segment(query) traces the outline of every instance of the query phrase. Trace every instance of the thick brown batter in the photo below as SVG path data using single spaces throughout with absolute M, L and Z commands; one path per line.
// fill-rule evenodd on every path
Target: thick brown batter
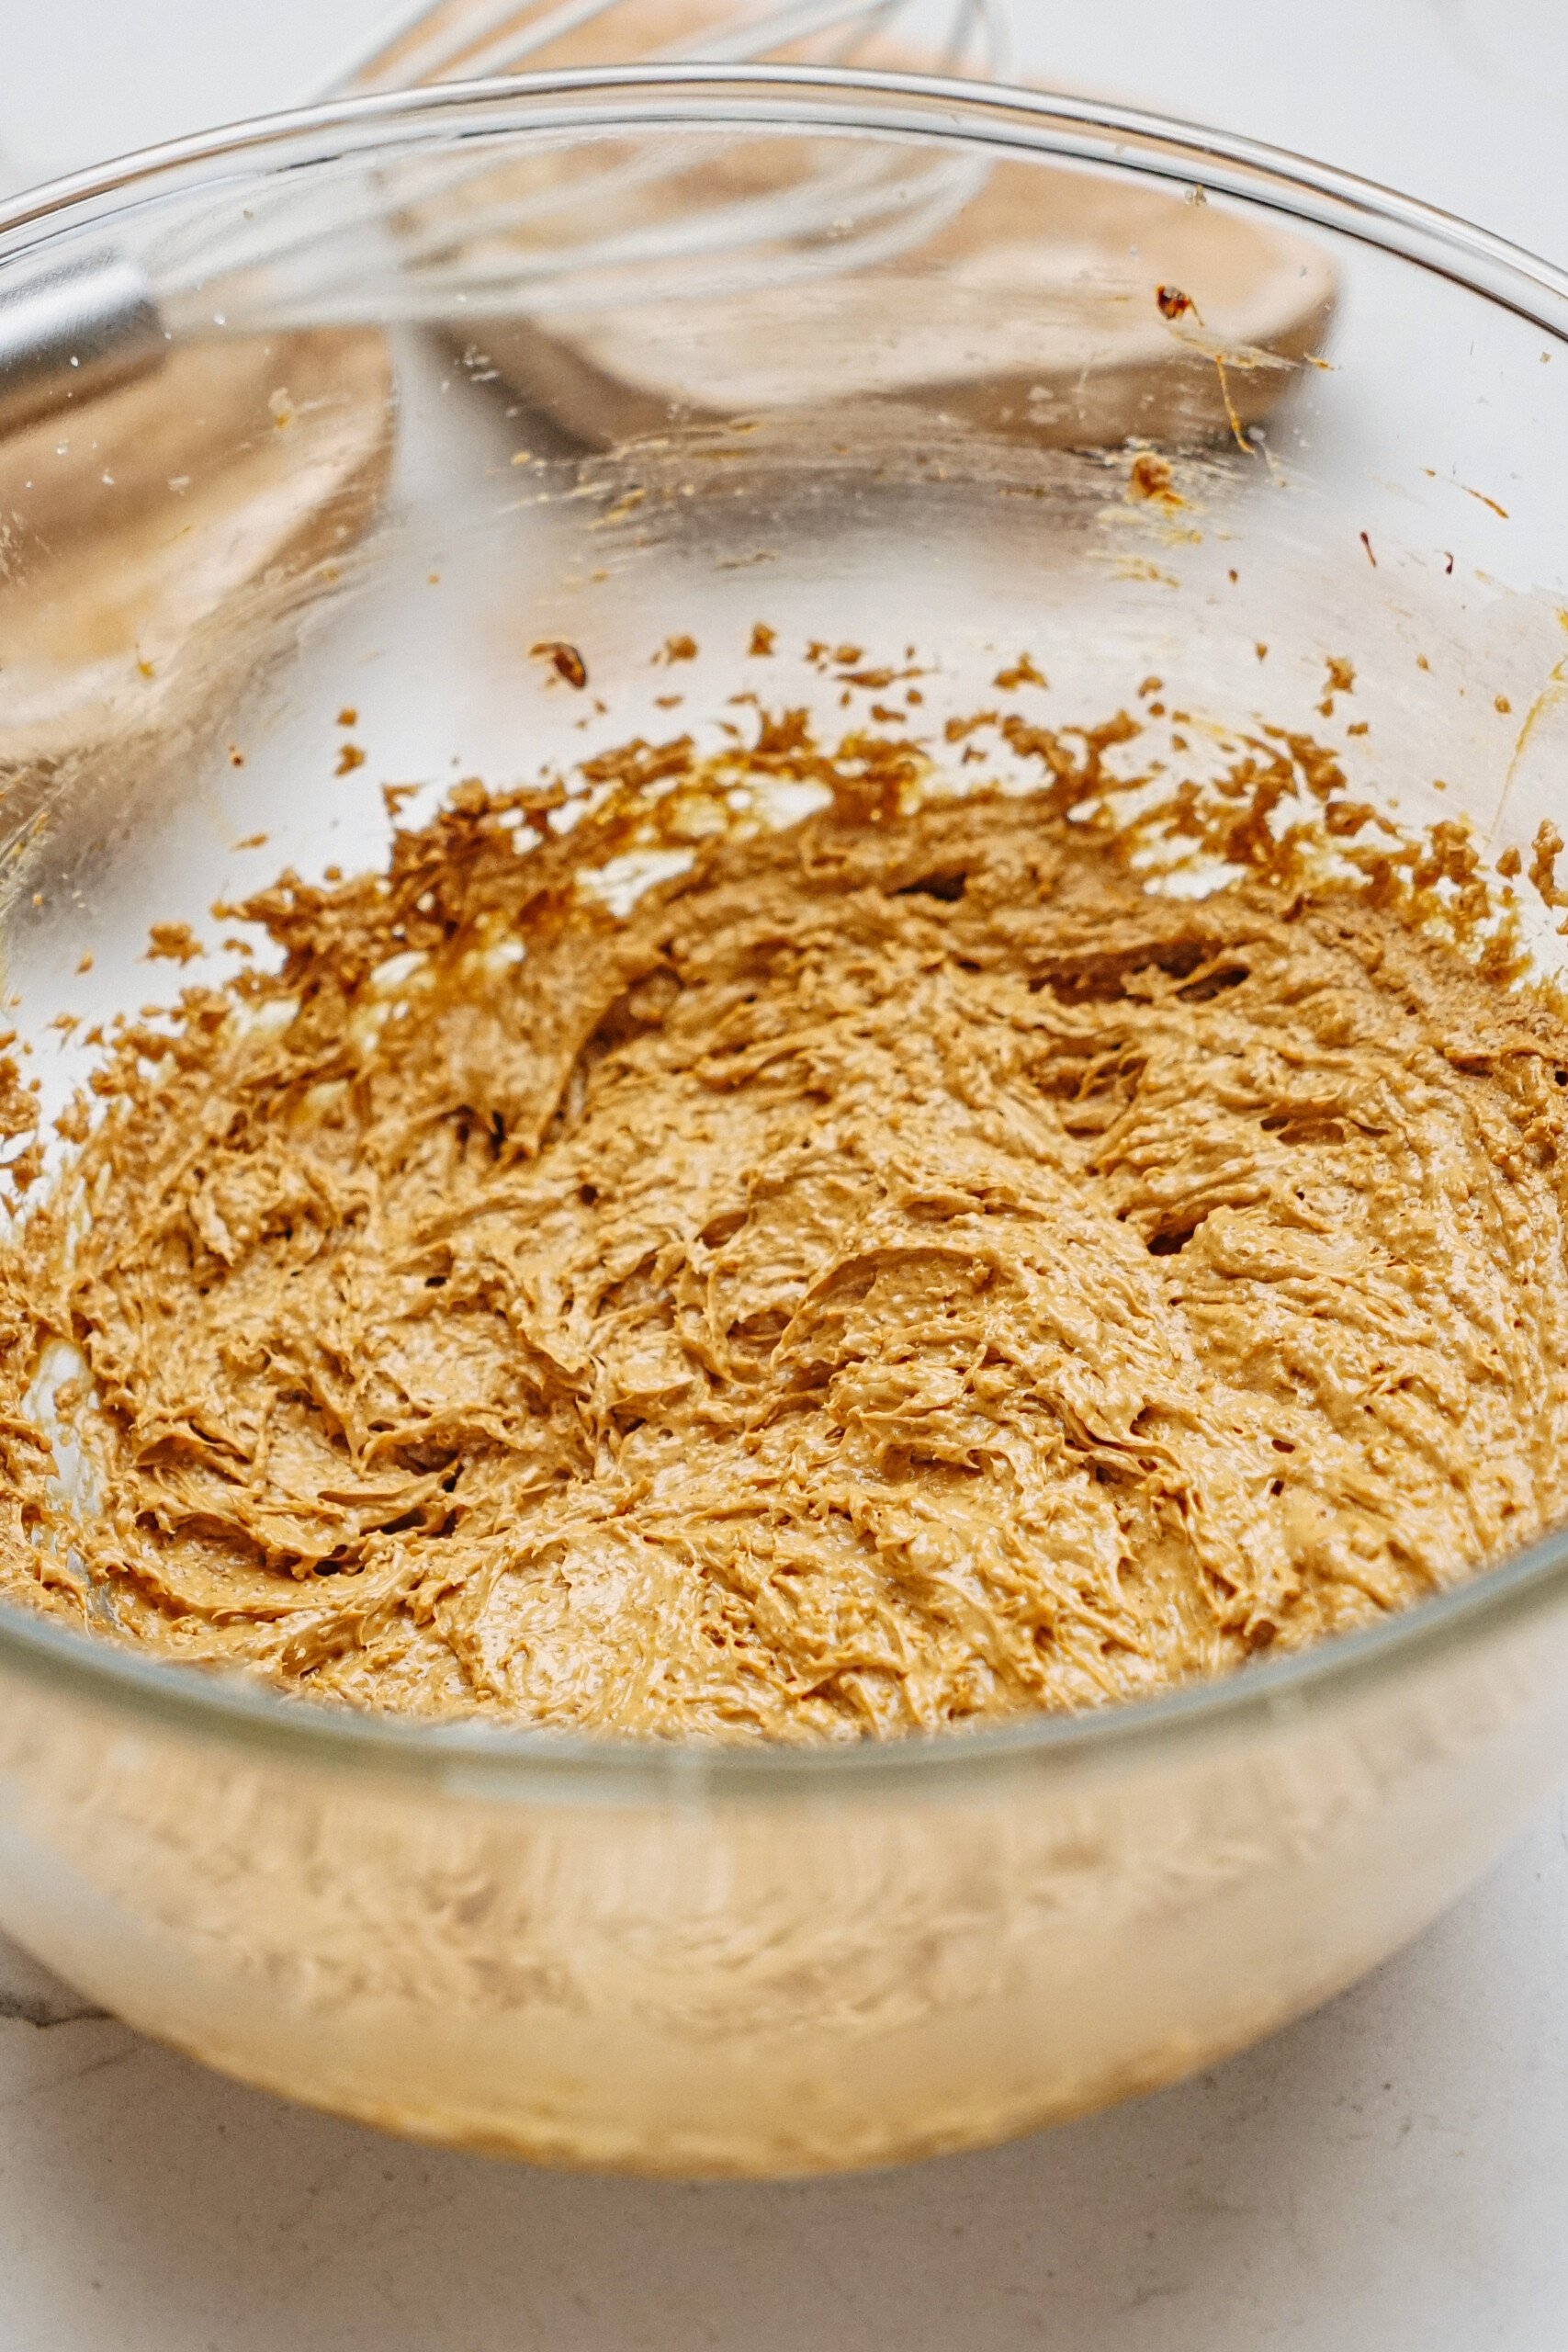
M 1375 1618 L 1497 1558 L 1568 1514 L 1568 1183 L 1560 1157 L 1568 1030 L 1543 1006 L 1505 997 L 1365 899 L 1250 883 L 1192 904 L 1150 895 L 1040 797 L 926 805 L 851 793 L 795 831 L 707 843 L 617 922 L 579 884 L 633 838 L 615 810 L 557 833 L 548 794 L 491 800 L 473 786 L 429 829 L 399 834 L 389 872 L 320 891 L 288 880 L 248 908 L 286 952 L 283 974 L 186 996 L 175 1035 L 128 1028 L 96 1084 L 107 1102 L 70 1180 L 33 1212 L 4 1277 L 11 1589 L 175 1657 L 245 1664 L 278 1682 L 367 1705 L 681 1736 L 852 1738 L 1135 1697 Z M 70 1566 L 36 1536 L 60 1516 L 21 1404 L 51 1335 L 81 1351 L 94 1390 L 66 1394 L 99 1498 Z

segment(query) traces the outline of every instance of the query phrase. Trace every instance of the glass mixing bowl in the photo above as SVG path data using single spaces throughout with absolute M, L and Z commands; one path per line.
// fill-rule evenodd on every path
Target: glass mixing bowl
M 1451 819 L 1494 858 L 1551 817 L 1568 731 L 1568 641 L 1557 603 L 1568 536 L 1568 280 L 1422 207 L 1239 141 L 1064 99 L 878 77 L 714 71 L 589 74 L 355 103 L 224 131 L 22 198 L 0 221 L 0 300 L 64 267 L 142 269 L 128 342 L 89 353 L 82 399 L 39 395 L 0 446 L 0 929 L 11 1009 L 49 1108 L 91 1060 L 79 1029 L 159 990 L 141 956 L 153 921 L 214 936 L 209 903 L 290 863 L 308 875 L 384 854 L 382 785 L 516 779 L 641 735 L 750 723 L 737 694 L 867 724 L 852 665 L 914 673 L 879 690 L 947 756 L 945 721 L 1003 700 L 1060 726 L 1162 700 L 1190 738 L 1260 720 L 1332 740 L 1363 797 L 1408 829 Z M 125 1653 L 15 1609 L 0 1614 L 0 1922 L 56 1970 L 137 2026 L 261 2086 L 408 2132 L 537 2159 L 684 2174 L 780 2174 L 882 2163 L 987 2142 L 1173 2079 L 1322 2001 L 1417 1931 L 1489 1860 L 1568 1760 L 1568 1544 L 1560 1534 L 1396 1623 L 1152 1704 L 906 1744 L 795 1753 L 586 1743 L 481 1724 L 363 1719 Z M 585 691 L 534 649 L 561 640 L 582 653 Z M 1354 663 L 1354 695 L 1325 694 L 1330 658 Z

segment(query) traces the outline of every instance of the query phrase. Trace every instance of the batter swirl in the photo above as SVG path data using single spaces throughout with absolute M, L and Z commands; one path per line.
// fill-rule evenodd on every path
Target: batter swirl
M 1378 1618 L 1498 1558 L 1568 1513 L 1568 1192 L 1561 1154 L 1568 1033 L 1357 897 L 1242 885 L 1193 903 L 1154 895 L 1039 797 L 935 800 L 907 817 L 840 802 L 793 829 L 705 842 L 619 921 L 581 883 L 616 845 L 603 822 L 552 828 L 553 797 L 462 791 L 433 826 L 399 834 L 389 872 L 319 890 L 288 879 L 247 908 L 282 947 L 282 972 L 186 995 L 174 1032 L 127 1029 L 96 1083 L 107 1103 L 67 1179 L 30 1215 L 5 1266 L 5 1394 L 14 1478 L 5 1585 L 124 1640 L 362 1706 L 682 1738 L 854 1739 L 1135 1698 Z M 30 1539 L 61 1514 L 20 1404 L 49 1340 L 69 1341 L 91 1376 L 65 1396 L 97 1498 L 66 1547 Z

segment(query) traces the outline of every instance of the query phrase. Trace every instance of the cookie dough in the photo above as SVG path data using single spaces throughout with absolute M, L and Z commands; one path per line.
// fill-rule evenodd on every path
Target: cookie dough
M 620 916 L 604 904 L 630 821 L 606 813 L 564 828 L 552 796 L 465 788 L 430 826 L 399 831 L 388 872 L 320 888 L 288 877 L 244 910 L 276 943 L 278 971 L 186 993 L 173 1024 L 130 1023 L 107 1055 L 73 1169 L 31 1209 L 0 1272 L 10 1487 L 3 1586 L 162 1657 L 246 1668 L 286 1689 L 363 1707 L 683 1739 L 857 1740 L 1135 1699 L 1378 1619 L 1500 1558 L 1568 1513 L 1567 1027 L 1543 1003 L 1508 997 L 1362 895 L 1243 883 L 1196 901 L 1147 893 L 1120 858 L 1034 797 L 934 798 L 908 815 L 848 793 L 795 828 L 696 841 Z M 52 1341 L 85 1366 L 56 1400 L 85 1465 L 69 1510 L 24 1406 Z

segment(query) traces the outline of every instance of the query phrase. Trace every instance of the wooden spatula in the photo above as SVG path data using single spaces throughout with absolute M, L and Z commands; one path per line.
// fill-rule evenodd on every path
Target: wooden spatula
M 1182 442 L 1239 432 L 1269 416 L 1328 332 L 1337 291 L 1334 266 L 1318 246 L 1201 200 L 1062 165 L 996 164 L 950 219 L 875 269 L 748 287 L 744 249 L 721 295 L 486 321 L 479 341 L 501 377 L 582 442 L 604 447 L 667 427 L 672 417 L 707 423 L 875 398 L 920 402 L 1048 445 L 1117 444 L 1133 435 Z M 478 175 L 418 215 L 422 238 L 449 231 L 454 252 L 497 265 L 558 248 L 562 215 L 540 209 L 541 196 L 570 198 L 570 240 L 588 254 L 604 240 L 726 209 L 832 168 L 843 143 L 793 138 L 694 145 L 687 166 L 614 183 L 601 159 L 572 153 L 536 155 Z M 623 6 L 539 51 L 539 65 L 580 65 L 700 36 L 728 12 L 724 0 L 623 0 Z M 932 59 L 887 43 L 860 51 L 862 62 L 919 72 Z
M 1061 168 L 1003 164 L 957 220 L 894 267 L 850 281 L 823 277 L 701 301 L 649 302 L 543 322 L 524 318 L 485 324 L 482 352 L 505 380 L 585 443 L 605 447 L 665 429 L 672 419 L 712 423 L 790 411 L 832 410 L 866 398 L 909 401 L 1047 446 L 1115 446 L 1132 435 L 1180 443 L 1213 438 L 1266 420 L 1327 334 L 1336 299 L 1333 266 L 1306 241 L 1258 228 L 1242 217 Z

